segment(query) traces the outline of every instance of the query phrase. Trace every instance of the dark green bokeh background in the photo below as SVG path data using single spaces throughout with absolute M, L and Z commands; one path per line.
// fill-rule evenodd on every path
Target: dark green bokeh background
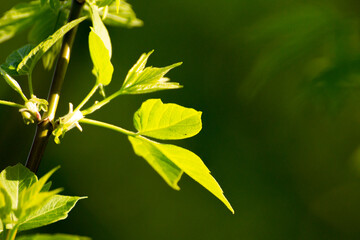
M 93 118 L 120 125 L 132 130 L 132 115 L 146 98 L 161 98 L 165 102 L 173 102 L 203 111 L 203 130 L 197 137 L 175 143 L 193 151 L 201 156 L 223 188 L 236 213 L 232 215 L 219 201 L 186 175 L 180 182 L 181 191 L 172 191 L 144 160 L 135 156 L 126 136 L 89 126 L 83 126 L 83 133 L 73 130 L 67 134 L 60 145 L 49 144 L 39 172 L 40 176 L 57 165 L 63 166 L 53 177 L 54 187 L 65 187 L 64 194 L 87 195 L 70 214 L 69 219 L 40 229 L 44 232 L 60 232 L 86 235 L 98 239 L 173 239 L 208 239 L 360 239 L 360 97 L 360 3 L 355 0 L 300 1 L 284 0 L 167 1 L 163 0 L 142 1 L 132 0 L 133 7 L 145 24 L 143 28 L 129 29 L 108 28 L 112 37 L 115 73 L 111 86 L 106 89 L 109 93 L 120 87 L 128 70 L 142 53 L 156 49 L 148 62 L 154 66 L 165 66 L 178 61 L 185 62 L 182 66 L 170 72 L 169 77 L 185 86 L 183 89 L 138 96 L 123 96 L 94 114 Z M 90 89 L 94 81 L 87 45 L 88 22 L 80 27 L 58 112 L 65 115 L 69 101 L 77 105 Z M 24 126 L 18 112 L 1 106 L 0 116 L 1 132 L 0 137 L 1 167 L 25 161 L 35 126 Z M 38 66 L 34 75 L 35 87 L 39 97 L 46 97 L 51 75 Z M 26 33 L 0 45 L 0 59 L 2 63 L 11 51 L 25 44 Z M 2 80 L 0 84 L 1 99 L 19 99 Z M 10 8 L 14 1 L 4 1 L 1 5 L 1 13 Z

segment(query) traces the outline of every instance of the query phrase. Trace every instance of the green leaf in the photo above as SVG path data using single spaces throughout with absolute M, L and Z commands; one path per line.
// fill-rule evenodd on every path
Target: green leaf
M 42 60 L 43 65 L 45 70 L 51 70 L 55 63 L 55 61 L 56 61 L 61 49 L 62 43 L 63 42 L 59 41 L 58 42 L 54 44 L 54 46 L 49 49 L 51 50 L 49 50 L 43 55 Z
M 140 109 L 134 114 L 134 123 L 139 135 L 143 135 L 159 139 L 182 139 L 191 137 L 199 133 L 202 127 L 201 118 L 202 113 L 190 108 L 186 108 L 176 104 L 169 103 L 165 104 L 159 99 L 150 99 L 143 103 Z
M 32 50 L 23 60 L 18 66 L 17 71 L 20 72 L 20 71 L 25 72 L 31 72 L 37 62 L 55 43 L 59 40 L 69 31 L 78 25 L 78 24 L 86 19 L 86 17 L 82 17 L 82 18 L 77 19 L 70 22 L 65 25 L 58 30 L 52 35 L 42 42 L 39 45 L 32 49 Z
M 57 11 L 60 7 L 61 5 L 59 0 L 49 0 L 49 4 L 52 10 Z
M 104 86 L 108 85 L 111 81 L 114 69 L 112 64 L 110 60 L 110 57 L 108 51 L 100 37 L 96 34 L 96 32 L 92 29 L 89 35 L 89 47 L 91 58 L 93 62 L 94 66 L 94 72 L 97 77 L 97 79 L 98 83 L 104 85 Z
M 120 3 L 120 0 L 116 0 L 116 12 L 119 13 L 120 5 L 121 1 Z
M 9 215 L 10 215 L 12 208 L 12 202 L 11 198 L 6 190 L 3 186 L 1 182 L 0 183 L 0 219 L 2 219 L 6 221 L 8 221 L 10 217 Z
M 145 67 L 146 64 L 149 57 L 153 51 L 152 51 L 147 54 L 143 54 L 134 66 L 130 70 L 127 75 L 122 87 L 120 90 L 122 94 L 138 94 L 154 92 L 161 90 L 182 88 L 179 84 L 174 82 L 169 82 L 169 78 L 163 76 L 172 69 L 182 64 L 183 63 L 178 63 L 165 67 L 161 68 L 151 67 Z
M 97 0 L 96 2 L 96 6 L 100 7 L 104 7 L 110 5 L 114 2 L 116 1 L 114 0 Z
M 59 167 L 53 169 L 37 181 L 35 182 L 30 186 L 20 192 L 18 203 L 19 214 L 18 218 L 19 217 L 20 219 L 22 211 L 30 209 L 39 206 L 51 197 L 62 190 L 58 189 L 50 192 L 46 192 L 42 191 L 47 181 L 50 177 Z
M 28 37 L 28 41 L 36 45 L 43 41 L 51 35 L 57 30 L 61 27 L 66 24 L 68 15 L 68 9 L 62 9 L 58 11 L 54 12 L 55 11 L 49 11 L 49 8 L 47 7 L 48 11 L 46 11 L 41 15 L 39 15 L 33 27 L 29 33 Z M 61 48 L 62 42 L 58 41 L 43 55 L 42 59 L 43 65 L 46 70 L 50 70 L 53 66 L 56 60 Z
M 57 30 L 56 27 L 57 20 L 59 16 L 60 12 L 60 10 L 58 14 L 54 14 L 54 12 L 52 11 L 47 11 L 42 14 L 42 15 L 38 16 L 38 17 L 34 23 L 32 28 L 28 35 L 28 41 L 32 43 L 37 45 L 38 44 L 44 40 L 52 34 Z
M 15 239 L 20 240 L 90 240 L 90 238 L 86 237 L 73 235 L 63 234 L 56 234 L 52 235 L 48 234 L 35 234 L 37 235 L 24 236 L 18 237 Z
M 47 0 L 40 0 L 40 5 L 43 6 L 49 1 Z
M 113 0 L 106 0 L 101 4 L 97 3 L 97 6 L 100 7 L 99 12 L 100 16 L 103 17 L 103 21 L 106 25 L 110 26 L 125 27 L 130 28 L 135 27 L 139 27 L 143 26 L 143 21 L 137 18 L 135 13 L 133 10 L 131 5 L 124 1 L 119 1 L 121 5 L 117 5 L 118 3 Z M 89 12 L 91 10 L 85 6 L 85 10 Z M 103 7 L 107 5 L 107 10 L 104 8 L 100 8 Z
M 137 155 L 141 156 L 151 163 L 166 162 L 169 166 L 171 161 L 175 167 L 176 166 L 178 167 L 175 169 L 180 169 L 204 187 L 224 203 L 230 211 L 234 213 L 234 211 L 230 204 L 223 194 L 223 192 L 221 188 L 215 179 L 211 175 L 209 170 L 198 156 L 192 152 L 188 150 L 174 145 L 166 144 L 161 144 L 150 140 L 143 137 L 129 137 L 129 139 L 132 144 Z M 163 175 L 167 176 L 171 170 L 175 168 L 162 168 Z
M 41 6 L 39 1 L 34 1 L 27 3 L 22 3 L 18 4 L 14 7 L 5 13 L 0 20 L 0 43 L 4 42 L 4 41 L 8 40 L 18 33 L 33 25 L 38 15 L 42 14 Z
M 2 68 L 9 74 L 13 76 L 27 74 L 27 72 L 19 72 L 18 73 L 17 68 L 20 63 L 30 52 L 34 47 L 32 44 L 28 44 L 12 52 L 7 58 L 5 63 L 1 65 L 1 69 Z
M 129 137 L 129 141 L 130 141 L 136 154 L 142 157 L 153 167 L 155 171 L 159 173 L 162 178 L 164 179 L 167 184 L 176 190 L 179 190 L 178 182 L 184 172 L 180 169 L 165 155 L 153 144 L 154 142 L 132 137 Z
M 46 183 L 41 190 L 41 192 L 45 192 L 50 190 L 52 183 L 52 181 L 50 181 Z
M 47 11 L 41 15 L 30 32 L 28 36 L 29 42 L 33 43 L 37 45 L 51 35 L 61 27 L 66 24 L 68 15 L 68 9 L 63 9 L 55 13 L 52 11 Z M 43 65 L 46 70 L 50 70 L 53 66 L 56 60 L 61 48 L 62 42 L 58 41 L 43 55 L 42 59 Z
M 28 37 L 29 41 L 37 44 L 44 40 L 51 35 L 61 27 L 66 24 L 67 20 L 69 14 L 67 9 L 61 9 L 56 15 L 51 11 L 47 11 L 48 16 L 47 20 L 43 19 L 38 20 L 38 21 L 30 32 Z M 56 60 L 61 49 L 62 41 L 58 41 L 43 55 L 42 59 L 43 65 L 46 70 L 50 70 L 53 66 Z
M 19 200 L 20 193 L 31 186 L 31 185 L 37 181 L 37 178 L 35 174 L 21 164 L 18 164 L 14 166 L 10 166 L 3 170 L 0 174 L 0 183 L 10 197 L 12 204 L 12 209 L 16 209 L 18 208 Z
M 58 168 L 53 169 L 38 180 L 35 174 L 20 164 L 16 165 L 17 166 L 7 168 L 0 173 L 0 217 L 7 229 L 11 229 L 15 227 L 20 231 L 34 228 L 50 224 L 57 221 L 64 219 L 68 216 L 68 212 L 73 208 L 76 203 L 82 197 L 75 197 L 56 195 L 61 189 L 57 189 L 49 192 L 50 184 L 46 182 L 57 169 Z
M 91 10 L 91 16 L 95 33 L 100 37 L 106 48 L 111 59 L 112 53 L 112 49 L 110 37 L 108 32 L 106 28 L 99 15 L 97 6 L 93 4 L 90 4 Z
M 21 97 L 22 97 L 24 101 L 27 101 L 27 99 L 24 93 L 23 93 L 21 88 L 17 81 L 8 74 L 0 67 L 0 73 L 11 88 L 12 88 L 17 92 L 18 92 Z
M 75 205 L 77 201 L 85 197 L 73 197 L 69 196 L 55 195 L 50 198 L 46 203 L 36 210 L 31 212 L 19 221 L 19 231 L 21 231 L 36 228 L 50 224 L 67 218 L 68 214 Z
M 40 0 L 40 5 L 43 7 L 45 5 L 49 6 L 52 11 L 53 9 L 53 12 L 57 12 L 60 9 L 61 5 L 60 0 Z

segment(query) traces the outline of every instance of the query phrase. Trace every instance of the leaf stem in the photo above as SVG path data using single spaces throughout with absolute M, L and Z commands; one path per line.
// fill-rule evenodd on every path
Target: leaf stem
M 105 128 L 122 133 L 126 135 L 132 136 L 134 137 L 138 136 L 137 134 L 133 132 L 117 126 L 107 123 L 102 122 L 100 121 L 84 118 L 78 121 L 81 123 L 83 123 L 96 126 Z
M 30 94 L 30 98 L 32 98 L 34 94 L 33 93 L 33 89 L 32 78 L 32 74 L 31 71 L 28 75 L 28 85 Z
M 81 109 L 88 101 L 94 94 L 97 90 L 99 86 L 100 85 L 96 83 L 89 93 L 88 94 L 83 100 L 76 108 L 74 111 L 74 112 Z
M 0 104 L 5 105 L 12 107 L 20 108 L 24 108 L 26 106 L 18 104 L 13 102 L 2 100 L 0 100 Z
M 8 229 L 7 232 L 6 236 L 6 240 L 15 240 L 15 239 L 17 233 L 17 229 L 18 231 L 17 227 L 16 227 L 12 229 Z
M 123 93 L 120 91 L 118 91 L 101 101 L 86 109 L 82 111 L 81 111 L 84 116 L 92 113 L 99 109 L 103 106 L 110 102 L 113 99 L 117 97 Z
M 65 35 L 63 40 L 59 58 L 58 58 L 52 81 L 48 97 L 49 107 L 48 111 L 43 115 L 43 119 L 38 123 L 32 146 L 27 159 L 26 166 L 32 171 L 36 173 L 39 166 L 47 144 L 50 136 L 53 129 L 53 122 L 59 101 L 61 89 L 70 59 L 71 51 L 77 30 L 77 26 L 71 30 Z M 72 0 L 70 12 L 68 22 L 77 19 L 80 15 L 82 9 L 85 2 L 85 0 Z

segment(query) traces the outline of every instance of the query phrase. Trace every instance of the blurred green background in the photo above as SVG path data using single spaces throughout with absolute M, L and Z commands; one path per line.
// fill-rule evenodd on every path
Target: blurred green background
M 132 4 L 139 18 L 145 21 L 144 27 L 136 29 L 109 28 L 113 45 L 114 80 L 106 92 L 111 93 L 120 86 L 128 70 L 142 53 L 155 49 L 148 63 L 154 66 L 165 66 L 178 61 L 185 62 L 182 66 L 170 72 L 169 77 L 185 86 L 182 90 L 160 92 L 146 95 L 121 97 L 94 114 L 94 118 L 132 129 L 132 114 L 140 107 L 141 102 L 149 98 L 160 98 L 165 102 L 173 102 L 203 111 L 203 130 L 197 137 L 175 143 L 196 152 L 205 162 L 221 185 L 236 212 L 233 216 L 216 198 L 187 176 L 180 181 L 181 192 L 173 191 L 144 160 L 135 156 L 126 136 L 89 126 L 83 126 L 83 133 L 74 130 L 66 134 L 60 146 L 50 142 L 39 172 L 40 176 L 57 165 L 63 166 L 53 177 L 54 187 L 65 187 L 63 194 L 86 195 L 90 198 L 80 201 L 67 220 L 40 229 L 44 232 L 64 232 L 90 236 L 96 239 L 158 240 L 173 239 L 215 240 L 222 239 L 360 239 L 360 2 L 356 0 L 224 0 L 172 1 L 160 0 L 144 1 L 132 0 Z M 93 85 L 92 65 L 86 45 L 90 22 L 80 25 L 58 112 L 64 115 L 68 110 L 68 102 L 79 103 Z M 0 137 L 1 167 L 25 161 L 35 130 L 34 126 L 24 126 L 19 114 L 12 109 L 2 106 L 0 113 L 1 132 Z M 39 97 L 46 97 L 52 73 L 45 72 L 40 64 L 34 73 L 35 87 Z M 26 33 L 0 45 L 0 60 L 2 63 L 11 51 L 25 44 L 27 38 Z M 0 84 L 1 99 L 18 98 L 2 80 Z M 4 1 L 0 8 L 3 13 L 17 1 Z

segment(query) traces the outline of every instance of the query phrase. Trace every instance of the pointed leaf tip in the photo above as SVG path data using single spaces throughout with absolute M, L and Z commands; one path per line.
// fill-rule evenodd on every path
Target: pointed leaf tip
M 170 79 L 164 76 L 172 69 L 182 64 L 180 63 L 176 63 L 169 66 L 160 68 L 154 67 L 145 67 L 147 63 L 148 58 L 153 52 L 153 50 L 149 52 L 142 54 L 139 59 L 134 66 L 130 69 L 128 73 L 121 89 L 120 90 L 121 94 L 140 94 L 153 92 L 163 90 L 170 89 L 174 89 L 181 88 L 180 84 L 175 82 L 169 82 Z
M 182 172 L 184 172 L 200 184 L 215 196 L 233 213 L 235 213 L 229 202 L 224 195 L 222 189 L 200 158 L 192 152 L 186 149 L 174 145 L 158 143 L 141 136 L 135 137 L 128 137 L 133 146 L 135 153 L 148 161 L 170 186 L 174 186 L 170 183 L 174 182 L 177 184 L 181 176 Z M 176 169 L 177 175 L 173 174 Z M 166 167 L 161 166 L 166 163 Z

